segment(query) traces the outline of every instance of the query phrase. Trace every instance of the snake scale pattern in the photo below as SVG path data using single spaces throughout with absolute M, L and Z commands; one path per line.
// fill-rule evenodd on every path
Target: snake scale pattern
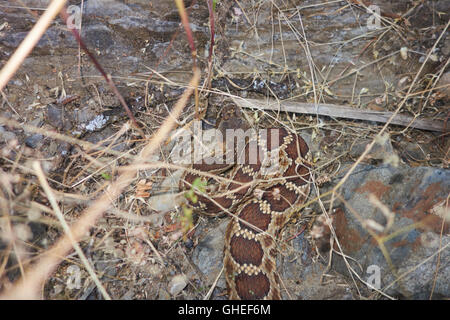
M 225 234 L 224 257 L 224 267 L 229 299 L 239 299 L 252 300 L 267 299 L 272 300 L 281 299 L 280 280 L 276 271 L 277 239 L 282 229 L 293 213 L 297 212 L 309 195 L 311 180 L 311 161 L 309 161 L 309 148 L 301 136 L 284 128 L 268 128 L 264 137 L 260 134 L 253 139 L 249 138 L 240 152 L 232 149 L 236 160 L 240 158 L 234 165 L 204 161 L 192 165 L 192 170 L 186 171 L 180 183 L 180 189 L 189 189 L 198 177 L 207 183 L 204 191 L 195 190 L 197 201 L 191 205 L 204 214 L 212 216 L 228 213 L 232 217 Z M 223 107 L 227 112 L 220 120 L 224 121 L 243 118 L 235 105 Z M 265 158 L 259 154 L 256 159 L 252 158 L 255 144 L 270 156 Z M 278 161 L 277 170 L 267 170 L 269 157 Z M 199 174 L 200 171 L 215 175 L 219 178 Z

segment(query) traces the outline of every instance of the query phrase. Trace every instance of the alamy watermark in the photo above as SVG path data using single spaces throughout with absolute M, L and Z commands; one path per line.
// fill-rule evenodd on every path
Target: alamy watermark
M 369 288 L 372 289 L 380 290 L 381 288 L 381 268 L 377 265 L 371 265 L 367 267 L 366 273 L 370 275 L 368 277 L 366 281 L 366 282 Z
M 202 130 L 202 126 L 201 121 L 193 121 L 192 130 L 181 129 L 172 136 L 172 140 L 175 140 L 175 145 L 171 154 L 171 161 L 177 164 L 206 164 L 210 165 L 215 164 L 246 164 L 251 165 L 261 163 L 261 168 L 263 175 L 278 173 L 279 165 L 280 128 L 262 129 L 256 130 L 251 128 L 246 130 L 240 129 L 226 129 L 224 133 L 220 130 L 216 129 Z
M 80 289 L 81 287 L 81 272 L 80 268 L 76 265 L 71 265 L 65 270 L 68 275 L 66 283 L 68 289 L 72 290 L 75 289 Z
M 369 30 L 373 30 L 381 28 L 381 10 L 379 6 L 375 5 L 369 5 L 371 6 L 367 7 L 367 12 L 371 14 L 367 21 L 367 27 Z
M 70 5 L 67 9 L 68 18 L 66 24 L 69 29 L 81 29 L 81 7 L 74 5 Z M 367 12 L 371 14 L 367 21 L 367 25 L 368 29 L 372 30 L 381 28 L 381 10 L 379 6 L 375 5 L 371 5 L 367 7 Z
M 69 29 L 81 29 L 81 10 L 79 6 L 74 5 L 70 5 L 67 9 L 68 18 L 67 19 L 66 24 Z

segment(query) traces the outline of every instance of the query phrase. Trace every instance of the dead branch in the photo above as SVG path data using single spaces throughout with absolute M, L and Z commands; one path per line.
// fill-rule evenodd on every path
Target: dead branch
M 331 104 L 322 104 L 306 103 L 291 101 L 280 101 L 257 99 L 234 99 L 236 104 L 244 108 L 278 111 L 289 112 L 304 114 L 313 114 L 338 118 L 351 119 L 366 121 L 373 121 L 382 123 L 386 123 L 392 116 L 394 112 L 386 111 L 375 111 L 371 110 L 357 109 L 346 106 Z M 444 125 L 444 121 L 425 119 L 420 119 L 407 115 L 397 114 L 389 124 L 397 125 L 431 131 L 444 132 L 447 130 Z

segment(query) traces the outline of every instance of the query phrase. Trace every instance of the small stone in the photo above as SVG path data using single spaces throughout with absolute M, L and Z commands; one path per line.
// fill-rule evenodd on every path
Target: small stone
M 0 125 L 0 140 L 4 140 L 6 142 L 10 141 L 14 139 L 16 139 L 16 135 L 13 132 L 7 131 L 2 127 Z
M 156 299 L 161 300 L 170 300 L 170 296 L 168 292 L 162 288 L 160 288 L 158 294 L 158 298 Z
M 173 277 L 169 284 L 169 291 L 172 296 L 175 296 L 181 292 L 187 285 L 187 280 L 185 276 L 183 275 L 177 275 Z
M 35 134 L 31 136 L 30 136 L 25 139 L 25 144 L 29 147 L 34 149 L 38 147 L 39 143 L 42 141 L 43 137 L 43 135 L 39 134 Z
M 227 226 L 229 223 L 229 219 L 224 219 L 219 225 L 218 227 L 208 232 L 201 240 L 194 249 L 192 257 L 193 262 L 199 269 L 203 273 L 204 277 L 202 280 L 205 286 L 211 285 L 221 270 L 223 265 L 223 258 L 224 238 Z M 226 288 L 225 278 L 223 275 L 215 285 L 220 288 Z
M 47 107 L 47 114 L 46 114 L 49 124 L 56 128 L 60 129 L 63 128 L 64 124 L 62 116 L 63 115 L 62 110 L 62 109 L 53 104 L 49 104 Z
M 187 238 L 185 242 L 184 240 L 184 243 L 185 247 L 189 249 L 193 248 L 194 244 L 195 243 L 191 240 L 193 239 L 188 238 L 188 240 Z
M 372 148 L 368 156 L 373 159 L 380 160 L 387 160 L 388 157 L 396 154 L 394 150 L 389 137 L 384 135 L 382 138 L 377 140 L 377 141 Z M 356 158 L 360 156 L 364 152 L 366 148 L 370 143 L 372 141 L 364 139 L 366 140 L 356 142 L 352 147 L 350 151 L 350 155 Z
M 450 99 L 450 85 L 449 87 L 450 81 L 450 72 L 446 72 L 446 73 L 442 75 L 437 85 L 437 86 L 442 88 L 438 90 L 440 91 L 446 96 Z

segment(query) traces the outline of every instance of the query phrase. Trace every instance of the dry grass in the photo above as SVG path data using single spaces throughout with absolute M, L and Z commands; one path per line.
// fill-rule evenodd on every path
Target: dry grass
M 209 87 L 209 81 L 214 78 L 213 72 L 231 77 L 236 75 L 214 64 L 215 58 L 210 50 L 208 74 L 201 75 L 206 83 L 199 94 L 197 90 L 200 78 L 194 37 L 189 27 L 188 14 L 181 1 L 176 1 L 192 53 L 194 74 L 189 83 L 177 82 L 152 69 L 151 75 L 131 75 L 125 78 L 107 77 L 114 93 L 119 95 L 112 80 L 144 83 L 143 88 L 150 83 L 185 88 L 184 93 L 167 116 L 139 129 L 141 139 L 137 139 L 130 126 L 124 125 L 118 135 L 105 148 L 103 141 L 96 144 L 74 138 L 66 134 L 52 132 L 0 116 L 0 124 L 13 128 L 21 128 L 30 133 L 39 133 L 48 138 L 76 145 L 78 151 L 65 168 L 64 179 L 54 180 L 45 168 L 47 161 L 34 155 L 32 150 L 22 147 L 13 161 L 8 158 L 8 150 L 15 150 L 16 144 L 9 145 L 3 150 L 0 174 L 0 201 L 2 238 L 6 244 L 0 257 L 0 299 L 24 299 L 48 298 L 50 289 L 45 287 L 51 277 L 65 279 L 64 275 L 68 265 L 76 265 L 87 272 L 82 279 L 87 279 L 76 297 L 87 297 L 95 286 L 105 299 L 122 297 L 123 290 L 114 295 L 108 290 L 115 290 L 104 283 L 105 279 L 128 283 L 136 283 L 136 271 L 151 254 L 154 260 L 148 272 L 156 278 L 161 275 L 166 276 L 171 272 L 184 273 L 191 268 L 174 259 L 190 261 L 177 250 L 181 242 L 180 225 L 177 215 L 173 214 L 157 227 L 149 230 L 148 225 L 157 225 L 145 206 L 145 197 L 136 196 L 138 181 L 151 182 L 141 192 L 153 192 L 151 185 L 163 179 L 160 169 L 170 170 L 178 167 L 165 161 L 150 161 L 152 155 L 163 149 L 173 128 L 186 124 L 188 120 L 200 115 L 199 101 L 210 94 L 233 98 L 239 103 L 239 96 Z M 282 112 L 295 110 L 266 110 L 262 108 L 246 113 L 258 125 L 281 125 L 298 132 L 304 130 L 313 131 L 313 139 L 326 133 L 338 135 L 340 140 L 349 145 L 357 138 L 369 138 L 370 142 L 343 178 L 336 182 L 330 191 L 322 193 L 320 183 L 314 183 L 316 197 L 303 205 L 301 209 L 315 206 L 321 210 L 314 215 L 324 215 L 330 222 L 336 199 L 345 202 L 339 190 L 359 163 L 364 162 L 374 146 L 386 132 L 408 140 L 418 137 L 432 139 L 428 134 L 411 130 L 418 123 L 430 122 L 428 129 L 433 128 L 442 133 L 440 139 L 448 136 L 444 121 L 434 121 L 424 108 L 430 105 L 432 94 L 444 88 L 437 84 L 449 64 L 449 57 L 430 82 L 422 71 L 439 43 L 446 34 L 450 20 L 441 31 L 407 88 L 401 92 L 401 101 L 384 114 L 383 127 L 370 126 L 345 120 L 336 103 L 326 113 L 333 119 L 325 120 L 313 109 L 327 103 L 327 96 L 340 81 L 354 77 L 355 89 L 359 73 L 364 69 L 381 65 L 392 56 L 401 55 L 397 51 L 365 63 L 357 68 L 345 68 L 337 78 L 329 79 L 335 65 L 320 66 L 310 51 L 317 44 L 309 40 L 301 11 L 303 7 L 282 8 L 276 1 L 270 1 L 273 39 L 276 35 L 280 38 L 277 50 L 283 58 L 281 63 L 271 60 L 276 53 L 273 46 L 270 61 L 238 48 L 233 54 L 269 65 L 275 69 L 271 72 L 283 79 L 298 74 L 296 66 L 290 64 L 287 40 L 284 39 L 282 25 L 291 31 L 298 49 L 307 57 L 308 70 L 302 75 L 304 93 L 293 98 L 306 100 L 310 116 Z M 54 0 L 24 41 L 0 72 L 0 91 L 8 82 L 66 2 Z M 361 299 L 382 297 L 394 300 L 386 291 L 430 259 L 447 249 L 447 244 L 412 269 L 400 275 L 393 264 L 389 264 L 397 280 L 370 294 L 365 290 L 367 284 L 358 271 L 352 268 L 333 227 L 330 223 L 331 236 L 330 265 L 334 253 L 343 258 L 352 278 L 351 286 Z M 348 151 L 337 153 L 320 151 L 316 158 L 315 176 L 317 180 L 330 180 L 343 160 L 348 158 Z M 382 17 L 383 27 L 375 34 L 362 34 L 357 37 L 368 39 L 361 55 L 389 34 L 404 38 L 404 27 L 391 18 Z M 40 248 L 30 241 L 31 237 L 18 228 L 36 220 L 50 228 L 48 248 Z M 235 1 L 242 13 L 235 18 L 257 37 L 261 32 L 257 23 L 259 7 L 249 12 L 241 1 Z M 104 253 L 105 259 L 117 260 L 125 272 L 111 275 L 93 269 L 96 252 Z M 386 231 L 380 238 L 367 221 L 361 221 L 363 228 L 369 232 L 389 263 L 391 258 L 384 244 L 396 234 L 407 230 Z M 401 123 L 407 126 L 399 131 L 390 127 L 406 108 L 407 103 L 417 96 L 421 97 L 421 107 Z M 126 137 L 128 143 L 135 142 L 134 148 L 123 153 L 112 149 L 119 137 Z M 448 168 L 448 144 L 443 144 L 439 160 L 428 164 Z M 117 232 L 123 232 L 127 241 L 121 248 L 125 255 L 117 253 L 118 248 L 110 245 Z M 297 109 L 298 104 L 284 101 L 266 84 L 271 99 L 282 106 L 290 103 Z M 363 3 L 349 1 L 338 10 L 365 8 Z M 361 97 L 354 91 L 350 99 L 354 107 L 360 108 L 362 103 L 353 103 Z M 256 78 L 266 71 L 256 70 L 250 73 L 237 75 Z M 220 274 L 204 296 L 209 300 Z M 327 4 L 319 3 L 314 7 L 323 7 L 325 14 L 340 14 L 326 10 Z M 194 112 L 189 103 L 189 96 L 195 92 Z M 374 200 L 375 205 L 386 212 L 384 205 Z M 203 293 L 196 283 L 191 283 L 191 287 Z M 190 111 L 183 114 L 183 120 L 178 120 L 184 108 Z M 246 99 L 245 103 L 254 105 L 256 100 Z M 36 218 L 31 217 L 35 211 L 43 212 Z M 355 113 L 364 114 L 367 110 L 356 109 Z M 299 24 L 292 24 L 292 17 L 296 17 Z M 20 193 L 15 192 L 16 185 L 21 185 Z M 197 225 L 187 232 L 192 235 Z M 340 45 L 344 47 L 356 38 Z M 346 206 L 357 217 L 358 213 Z M 296 223 L 305 223 L 303 217 Z M 9 282 L 9 275 L 16 281 Z

